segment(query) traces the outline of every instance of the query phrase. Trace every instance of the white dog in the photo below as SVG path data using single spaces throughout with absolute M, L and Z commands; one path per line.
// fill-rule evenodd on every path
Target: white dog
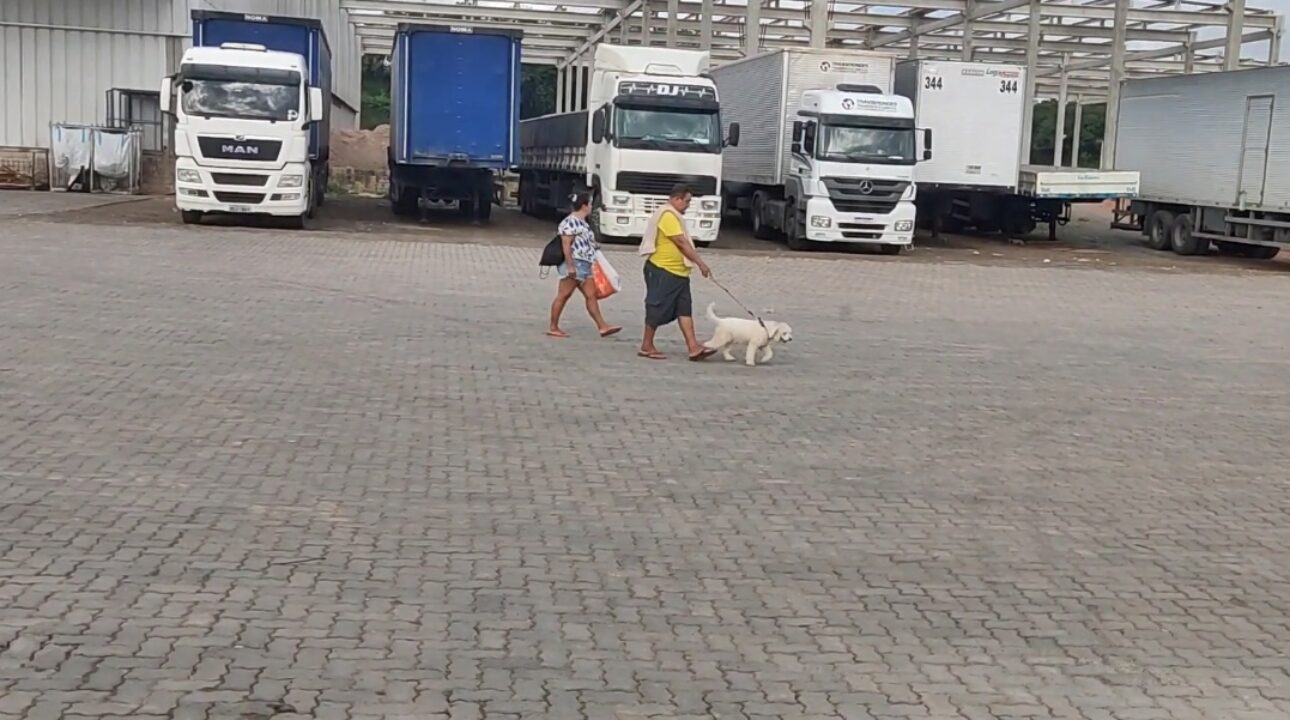
M 703 344 L 708 348 L 720 351 L 728 362 L 737 359 L 729 352 L 733 345 L 746 344 L 745 364 L 751 368 L 757 364 L 757 352 L 760 348 L 763 352 L 760 362 L 765 363 L 773 358 L 772 343 L 789 343 L 792 339 L 792 329 L 787 323 L 772 321 L 759 321 L 754 319 L 719 317 L 715 312 L 715 303 L 710 303 L 707 307 L 707 316 L 716 326 L 712 339 Z

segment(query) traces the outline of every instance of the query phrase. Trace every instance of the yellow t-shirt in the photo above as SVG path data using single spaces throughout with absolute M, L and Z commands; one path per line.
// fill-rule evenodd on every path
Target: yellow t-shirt
M 670 237 L 683 235 L 685 231 L 676 213 L 670 211 L 662 214 L 658 227 L 655 243 L 655 251 L 650 257 L 649 261 L 657 267 L 680 277 L 688 277 L 691 269 L 686 265 L 684 256 Z

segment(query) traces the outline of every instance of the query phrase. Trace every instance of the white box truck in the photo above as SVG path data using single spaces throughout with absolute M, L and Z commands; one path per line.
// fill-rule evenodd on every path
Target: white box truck
M 587 110 L 545 116 L 521 122 L 519 203 L 526 214 L 566 209 L 570 193 L 590 190 L 594 202 L 591 222 L 603 239 L 640 238 L 652 213 L 667 200 L 673 185 L 688 184 L 695 194 L 686 218 L 689 232 L 697 244 L 706 246 L 717 239 L 721 216 L 720 189 L 723 140 L 716 86 L 705 76 L 710 62 L 708 52 L 646 47 L 625 47 L 603 44 L 596 47 Z M 738 144 L 739 128 L 732 128 L 728 143 Z
M 895 70 L 895 92 L 913 101 L 916 125 L 933 130 L 937 146 L 935 157 L 915 168 L 919 223 L 937 235 L 942 230 L 957 232 L 969 226 L 983 232 L 1001 232 L 1012 238 L 1031 234 L 1039 221 L 1048 224 L 1050 238 L 1055 235 L 1056 226 L 1069 220 L 1071 202 L 1099 202 L 1112 198 L 1131 197 L 1137 190 L 1135 173 L 1023 165 L 1023 140 L 1025 69 L 1018 66 L 977 62 L 917 59 L 899 62 Z
M 906 98 L 890 95 L 893 57 L 879 53 L 831 49 L 783 49 L 720 66 L 711 73 L 721 95 L 723 122 L 740 125 L 742 142 L 724 152 L 723 203 L 741 211 L 758 238 L 769 238 L 781 232 L 792 249 L 804 249 L 812 243 L 877 243 L 885 253 L 897 254 L 912 243 L 915 212 L 914 165 L 922 155 L 930 156 L 930 132 L 919 152 L 911 104 Z
M 1138 199 L 1121 204 L 1114 226 L 1143 232 L 1150 247 L 1186 255 L 1207 254 L 1213 241 L 1220 253 L 1269 260 L 1290 243 L 1290 67 L 1265 68 L 1125 81 L 1123 85 L 1117 121 L 1115 167 L 1140 171 L 1142 179 Z

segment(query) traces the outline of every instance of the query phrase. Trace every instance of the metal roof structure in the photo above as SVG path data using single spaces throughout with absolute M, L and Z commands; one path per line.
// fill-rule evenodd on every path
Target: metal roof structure
M 1113 118 L 1122 78 L 1209 71 L 1278 63 L 1284 16 L 1234 0 L 1221 4 L 1204 0 L 903 0 L 895 4 L 869 4 L 847 0 L 565 0 L 541 2 L 518 0 L 340 0 L 368 53 L 389 53 L 396 26 L 408 22 L 478 28 L 497 27 L 523 30 L 525 62 L 552 64 L 560 68 L 562 110 L 577 104 L 585 68 L 597 42 L 709 49 L 716 64 L 781 47 L 840 47 L 893 52 L 899 56 L 1012 63 L 1028 67 L 1026 90 L 1029 98 L 1077 98 L 1078 102 L 1108 103 L 1108 118 Z M 1259 57 L 1242 55 L 1247 45 L 1267 43 Z M 1108 120 L 1108 137 L 1113 138 L 1113 120 Z

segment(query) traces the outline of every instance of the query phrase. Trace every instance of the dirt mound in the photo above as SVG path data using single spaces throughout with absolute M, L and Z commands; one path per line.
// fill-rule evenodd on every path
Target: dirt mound
M 390 126 L 386 123 L 369 130 L 334 130 L 331 135 L 330 164 L 334 167 L 347 167 L 362 170 L 383 170 L 387 168 L 387 153 L 390 135 Z

